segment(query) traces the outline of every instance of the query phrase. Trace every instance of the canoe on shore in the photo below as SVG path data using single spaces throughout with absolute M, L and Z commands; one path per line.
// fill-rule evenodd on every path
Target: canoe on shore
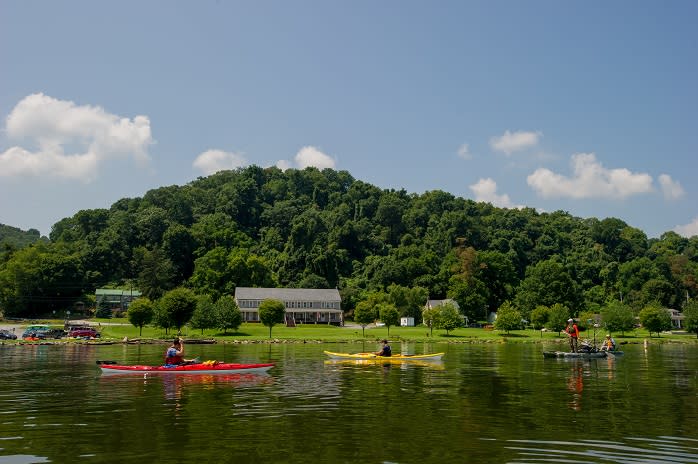
M 103 374 L 109 374 L 116 373 L 123 374 L 128 373 L 141 374 L 226 374 L 248 372 L 265 372 L 275 366 L 273 363 L 242 364 L 236 363 L 210 363 L 206 362 L 193 364 L 156 366 L 146 365 L 120 365 L 111 363 L 107 361 L 98 362 Z
M 543 354 L 545 358 L 577 358 L 584 359 L 603 358 L 616 356 L 624 354 L 622 351 L 616 351 L 608 352 L 604 351 L 590 352 L 579 352 L 575 353 L 573 352 L 555 351 L 544 351 Z
M 326 351 L 323 352 L 332 359 L 364 360 L 372 360 L 384 362 L 420 361 L 436 361 L 441 359 L 444 354 L 443 352 L 439 353 L 412 355 L 395 354 L 389 357 L 379 356 L 373 353 L 341 353 Z

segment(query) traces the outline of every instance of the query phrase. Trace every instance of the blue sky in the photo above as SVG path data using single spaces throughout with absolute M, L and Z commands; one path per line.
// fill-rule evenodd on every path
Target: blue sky
M 579 217 L 617 217 L 655 237 L 671 229 L 687 237 L 698 234 L 698 66 L 698 2 L 692 1 L 438 1 L 181 1 L 57 2 L 0 0 L 0 223 L 48 234 L 53 223 L 82 209 L 107 208 L 120 198 L 140 196 L 154 187 L 186 183 L 219 170 L 253 164 L 261 166 L 336 168 L 382 188 L 395 188 L 418 194 L 437 189 L 504 207 L 533 207 L 541 211 L 563 210 Z

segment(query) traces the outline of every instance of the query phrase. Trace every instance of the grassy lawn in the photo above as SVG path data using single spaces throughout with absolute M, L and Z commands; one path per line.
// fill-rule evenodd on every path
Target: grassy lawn
M 269 336 L 269 328 L 260 324 L 244 323 L 237 332 L 231 331 L 224 333 L 219 329 L 199 331 L 186 327 L 182 329 L 183 339 L 214 339 L 218 342 L 231 343 L 282 341 L 343 342 L 379 341 L 386 338 L 392 341 L 463 343 L 558 343 L 567 345 L 566 335 L 529 329 L 512 331 L 508 334 L 497 330 L 477 328 L 460 328 L 447 333 L 442 330 L 430 330 L 425 326 L 409 327 L 376 327 L 372 325 L 365 328 L 365 335 L 359 326 L 338 327 L 334 326 L 309 324 L 292 327 L 277 325 L 272 328 L 271 340 Z M 91 319 L 89 325 L 96 326 L 102 336 L 102 340 L 144 339 L 171 340 L 176 332 L 171 330 L 167 333 L 162 329 L 149 326 L 144 327 L 141 336 L 138 328 L 130 325 L 126 319 Z M 643 343 L 646 339 L 651 343 L 679 342 L 688 343 L 698 343 L 698 338 L 693 334 L 675 334 L 663 333 L 659 338 L 655 333 L 650 337 L 647 331 L 642 328 L 623 334 L 612 334 L 618 344 L 629 343 Z M 57 327 L 63 327 L 63 321 L 44 320 L 30 322 L 34 324 L 44 323 Z M 593 332 L 582 332 L 582 339 L 593 340 Z M 595 340 L 600 344 L 605 332 L 599 329 Z M 17 330 L 18 336 L 23 329 L 18 326 Z M 25 321 L 21 327 L 31 324 Z
M 334 326 L 306 324 L 295 327 L 280 325 L 273 326 L 271 333 L 271 340 L 293 341 L 324 341 L 331 342 L 376 341 L 386 338 L 394 342 L 398 341 L 464 343 L 522 343 L 557 342 L 566 344 L 567 338 L 564 334 L 550 333 L 532 329 L 512 331 L 508 334 L 501 331 L 478 328 L 459 328 L 447 334 L 442 330 L 431 331 L 426 327 L 393 327 L 389 328 L 369 326 L 363 332 L 360 326 L 338 327 Z M 237 332 L 229 331 L 226 335 L 220 330 L 193 330 L 186 327 L 182 330 L 183 337 L 193 339 L 214 339 L 221 342 L 270 341 L 269 328 L 260 324 L 244 323 Z M 171 331 L 167 335 L 161 328 L 143 327 L 143 335 L 139 337 L 139 329 L 130 325 L 123 319 L 123 325 L 110 325 L 119 320 L 104 320 L 101 329 L 104 338 L 123 339 L 144 338 L 167 339 L 172 338 L 175 332 Z M 646 339 L 657 343 L 670 341 L 698 343 L 698 338 L 694 335 L 662 334 L 660 338 L 654 333 L 651 338 L 646 330 L 638 329 L 623 335 L 613 334 L 617 343 L 641 343 Z M 596 341 L 600 344 L 605 333 L 597 330 Z M 593 340 L 593 333 L 584 332 L 581 339 Z

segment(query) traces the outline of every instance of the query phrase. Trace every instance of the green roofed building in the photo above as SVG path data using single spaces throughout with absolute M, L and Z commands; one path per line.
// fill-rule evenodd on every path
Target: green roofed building
M 118 317 L 122 315 L 126 312 L 130 303 L 141 296 L 141 292 L 134 290 L 112 289 L 96 289 L 96 306 L 98 310 L 110 310 L 113 317 Z

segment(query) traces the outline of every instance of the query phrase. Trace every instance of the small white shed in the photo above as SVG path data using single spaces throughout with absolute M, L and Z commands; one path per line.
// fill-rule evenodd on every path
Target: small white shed
M 414 318 L 412 317 L 401 317 L 400 321 L 400 325 L 404 327 L 412 327 L 415 325 Z

